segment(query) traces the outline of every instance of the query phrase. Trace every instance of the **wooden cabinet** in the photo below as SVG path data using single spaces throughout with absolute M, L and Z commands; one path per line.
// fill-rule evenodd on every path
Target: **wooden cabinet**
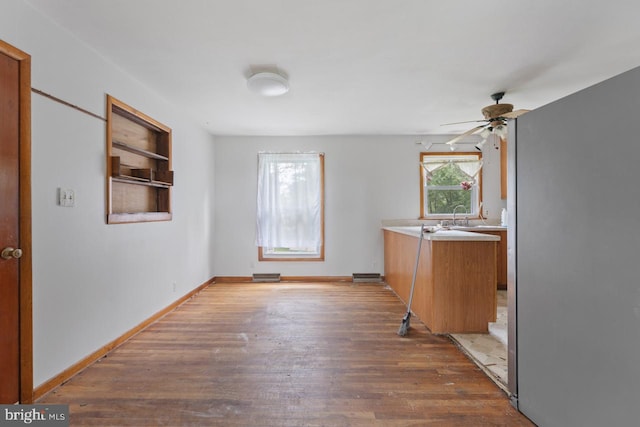
M 412 303 L 412 311 L 434 334 L 455 333 L 487 333 L 489 322 L 495 322 L 497 309 L 495 257 L 497 242 L 493 241 L 453 240 L 432 240 L 424 239 L 421 244 L 420 260 Z M 402 300 L 408 301 L 414 268 L 418 237 L 384 230 L 384 258 L 385 280 Z
M 507 157 L 508 153 L 507 140 L 503 138 L 500 138 L 500 171 L 501 193 L 501 199 L 505 200 L 507 197 L 507 188 L 508 168 Z
M 174 180 L 174 174 L 171 168 L 171 129 L 120 101 L 108 95 L 107 105 L 107 224 L 155 221 L 166 221 L 172 219 L 171 200 L 171 190 Z
M 477 232 L 479 233 L 499 236 L 500 240 L 497 246 L 497 262 L 496 260 L 497 268 L 497 289 L 506 290 L 507 288 L 507 230 L 480 230 L 468 229 L 467 231 Z

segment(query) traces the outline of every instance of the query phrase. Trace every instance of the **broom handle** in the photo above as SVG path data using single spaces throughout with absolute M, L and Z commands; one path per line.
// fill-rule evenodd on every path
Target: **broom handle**
M 421 250 L 421 245 L 423 238 L 425 225 L 423 223 L 421 226 L 419 239 L 418 240 L 418 244 L 415 264 L 414 268 L 412 281 L 407 309 L 407 312 L 410 313 L 410 311 L 415 285 L 417 275 L 417 271 L 419 266 L 419 262 Z

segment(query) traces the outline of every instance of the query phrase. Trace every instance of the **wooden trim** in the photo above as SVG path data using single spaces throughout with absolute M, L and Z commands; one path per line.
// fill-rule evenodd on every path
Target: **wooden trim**
M 218 283 L 222 282 L 227 283 L 241 283 L 252 282 L 252 277 L 250 276 L 216 276 L 215 278 L 215 282 Z
M 507 182 L 508 174 L 507 155 L 508 151 L 507 144 L 507 140 L 504 138 L 500 138 L 500 172 L 501 194 L 501 199 L 507 199 Z
M 144 127 L 157 131 L 165 132 L 171 135 L 171 128 L 145 114 L 110 95 L 107 95 L 107 99 L 109 111 L 113 108 L 121 115 L 134 122 Z
M 23 252 L 19 265 L 19 296 L 20 348 L 20 403 L 31 403 L 33 399 L 33 336 L 32 313 L 32 229 L 31 178 L 31 56 L 24 52 L 0 40 L 0 52 L 14 59 L 19 61 L 19 111 L 20 117 L 19 130 L 20 198 L 19 205 L 20 209 L 19 218 L 19 236 L 20 246 Z
M 198 293 L 215 282 L 215 278 L 211 278 L 173 303 L 153 315 L 138 325 L 71 366 L 59 374 L 40 385 L 33 391 L 33 400 L 38 399 L 70 379 L 77 374 L 112 351 L 146 328 L 177 308 Z
M 94 113 L 76 105 L 72 104 L 53 95 L 47 93 L 41 90 L 35 88 L 31 88 L 32 92 L 64 105 L 76 110 L 103 121 L 106 121 L 106 119 Z
M 172 218 L 172 213 L 166 212 L 140 212 L 136 213 L 112 213 L 108 214 L 107 219 L 108 224 L 132 223 L 143 222 L 170 221 Z
M 325 158 L 324 153 L 320 153 L 320 164 L 321 200 L 321 214 L 321 238 L 320 255 L 318 259 L 324 261 L 325 259 L 325 169 L 324 162 Z
M 280 282 L 307 282 L 311 283 L 326 282 L 352 282 L 352 276 L 281 276 Z M 253 280 L 251 276 L 216 276 L 214 279 L 216 283 L 243 283 L 252 282 Z
M 113 105 L 112 107 L 113 98 L 109 95 L 107 95 L 106 118 L 106 154 L 105 158 L 106 166 L 106 189 L 105 198 L 106 215 L 105 220 L 108 225 L 112 219 L 109 217 L 113 215 L 112 206 L 112 180 L 111 173 L 112 167 L 111 163 L 112 159 L 112 125 L 111 127 L 113 112 Z
M 419 218 L 424 220 L 425 214 L 424 204 L 425 202 L 424 191 L 424 187 L 425 183 L 424 180 L 425 172 L 422 166 L 422 160 L 424 155 L 428 153 L 421 151 L 419 159 L 418 167 L 420 178 L 419 185 L 420 197 Z
M 20 264 L 20 300 L 21 370 L 21 402 L 30 403 L 33 399 L 33 353 L 32 300 L 32 215 L 31 190 L 31 57 L 25 53 L 20 62 L 20 178 L 20 239 L 24 254 Z

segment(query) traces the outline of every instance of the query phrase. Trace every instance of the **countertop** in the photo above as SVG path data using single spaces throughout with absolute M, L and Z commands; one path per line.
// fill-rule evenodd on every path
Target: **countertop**
M 453 230 L 470 231 L 478 232 L 487 231 L 506 231 L 508 227 L 496 225 L 478 225 L 474 226 L 454 226 L 448 227 Z
M 496 230 L 503 230 L 507 228 L 498 226 L 496 227 L 462 227 L 454 229 L 441 229 L 434 232 L 430 232 L 424 233 L 423 240 L 440 241 L 499 241 L 501 237 L 487 234 L 482 234 L 480 230 L 485 230 L 489 231 Z M 383 230 L 386 230 L 416 237 L 420 237 L 420 226 L 392 226 L 390 227 L 383 227 Z M 477 232 L 464 231 L 469 229 L 478 230 Z

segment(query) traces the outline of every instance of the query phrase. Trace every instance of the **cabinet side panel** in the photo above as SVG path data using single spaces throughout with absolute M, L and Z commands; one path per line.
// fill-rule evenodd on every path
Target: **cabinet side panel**
M 496 283 L 496 252 L 497 242 L 451 241 L 438 241 L 433 243 L 434 282 L 434 325 L 433 332 L 437 333 L 458 332 L 488 332 L 488 323 L 496 321 L 496 306 L 497 302 Z
M 408 303 L 415 265 L 418 238 L 385 230 L 384 236 L 385 277 L 386 281 L 404 302 Z M 412 305 L 412 311 L 429 329 L 432 322 L 431 297 L 431 251 L 430 242 L 423 240 Z

